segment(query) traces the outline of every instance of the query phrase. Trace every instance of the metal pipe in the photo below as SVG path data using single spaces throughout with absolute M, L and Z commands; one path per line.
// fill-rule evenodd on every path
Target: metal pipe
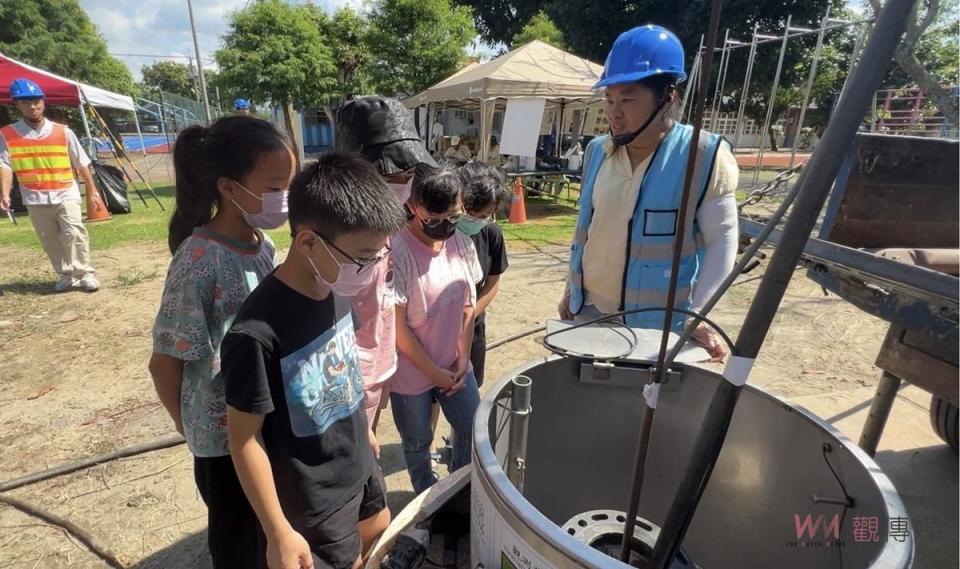
M 883 79 L 916 0 L 888 0 L 880 12 L 875 30 L 871 36 L 860 62 L 852 72 L 850 91 L 828 125 L 820 144 L 799 179 L 798 197 L 782 236 L 751 305 L 736 342 L 736 354 L 724 369 L 723 376 L 727 381 L 719 382 L 701 426 L 692 451 L 693 462 L 688 468 L 667 514 L 657 543 L 654 549 L 651 566 L 657 569 L 665 568 L 674 557 L 692 520 L 721 450 L 739 395 L 773 321 L 795 268 L 843 161 L 856 133 L 871 95 Z
M 859 440 L 858 445 L 871 457 L 875 455 L 880 439 L 896 398 L 902 380 L 885 371 L 881 375 L 868 415 Z
M 511 381 L 510 416 L 510 425 L 507 454 L 507 477 L 519 491 L 523 491 L 529 415 L 532 409 L 530 405 L 532 381 L 528 376 L 518 375 Z
M 730 52 L 726 47 L 729 36 L 729 27 L 725 31 L 723 43 L 725 47 L 721 52 L 721 56 L 718 68 L 718 75 L 712 101 L 711 100 L 710 123 L 711 131 L 717 132 L 717 117 L 716 115 L 718 106 L 717 101 L 721 94 L 724 66 Z
M 827 28 L 827 31 L 873 22 L 874 18 L 868 18 L 866 19 L 850 22 L 840 25 L 831 26 Z M 758 45 L 782 40 L 782 35 L 776 35 L 759 34 L 756 36 L 762 40 L 758 41 Z M 818 28 L 809 32 L 797 33 L 788 35 L 791 38 L 801 37 L 813 33 L 818 33 Z M 730 49 L 737 49 L 741 47 L 746 47 L 747 43 L 742 45 L 735 46 Z M 716 52 L 723 48 L 715 48 Z
M 665 374 L 665 362 L 674 312 L 678 284 L 679 268 L 685 235 L 686 218 L 690 200 L 691 188 L 696 166 L 699 144 L 714 53 L 713 47 L 716 43 L 723 0 L 713 0 L 705 45 L 709 47 L 703 59 L 697 96 L 693 103 L 693 128 L 686 160 L 685 176 L 677 219 L 670 275 L 658 358 L 651 383 L 644 387 L 645 397 L 649 388 L 652 393 L 644 412 L 634 464 L 632 489 L 625 522 L 620 553 L 620 560 L 628 563 L 644 479 L 646 462 L 651 438 L 656 405 L 656 394 Z
M 719 87 L 719 96 L 715 98 L 715 107 L 713 112 L 715 117 L 718 117 L 721 110 L 723 99 L 723 94 L 725 86 L 725 82 L 727 77 L 730 60 L 732 53 L 728 50 L 726 53 L 727 56 L 725 60 L 721 65 L 720 75 L 721 79 Z M 713 125 L 713 130 L 720 135 L 720 131 L 716 125 Z M 725 43 L 729 43 L 726 40 Z
M 191 29 L 192 35 L 197 61 L 197 67 L 200 92 L 201 90 L 204 115 L 206 124 L 210 124 L 212 117 L 207 92 L 206 84 L 204 74 L 202 67 L 202 61 L 198 38 L 194 18 L 191 0 L 187 0 L 187 4 Z
M 79 109 L 88 145 L 86 149 L 89 155 L 96 157 L 96 146 L 91 133 L 89 123 L 86 116 L 86 112 L 84 106 L 85 102 L 81 94 L 81 103 Z
M 684 92 L 681 107 L 681 120 L 685 115 L 688 100 L 690 99 L 689 95 L 692 90 L 692 86 L 697 84 L 695 82 L 699 70 L 703 49 L 704 36 L 702 34 L 701 36 L 697 52 L 691 68 L 691 72 L 688 81 L 688 87 Z
M 794 164 L 799 140 L 802 133 L 803 123 L 814 81 L 816 74 L 830 10 L 829 4 L 825 9 L 825 13 L 821 26 L 812 60 L 810 71 L 804 93 L 794 139 L 791 150 L 791 155 L 788 168 L 792 168 Z
M 859 57 L 863 42 L 870 28 L 869 23 L 863 27 L 858 35 L 853 48 L 848 66 L 848 70 L 852 70 Z M 846 90 L 849 80 L 850 74 L 848 73 L 845 78 L 837 104 L 839 105 L 839 101 L 842 100 L 843 94 Z
M 743 118 L 749 90 L 749 86 L 755 61 L 756 47 L 756 42 L 758 26 L 759 25 L 755 24 L 751 41 L 746 72 L 743 85 L 740 96 L 740 103 L 736 121 L 735 134 L 733 145 L 734 149 L 738 148 L 743 128 Z
M 756 166 L 754 170 L 753 185 L 757 184 L 762 163 L 764 151 L 764 140 L 767 135 L 770 128 L 779 82 L 784 60 L 789 34 L 785 33 L 783 37 L 781 49 L 773 84 L 767 106 L 767 112 L 763 127 L 760 133 L 757 161 Z M 787 21 L 787 29 L 789 29 L 791 18 L 788 14 Z

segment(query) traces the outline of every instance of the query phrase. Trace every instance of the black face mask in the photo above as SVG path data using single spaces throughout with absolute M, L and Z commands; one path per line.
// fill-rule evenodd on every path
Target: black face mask
M 421 228 L 425 235 L 433 240 L 444 241 L 452 237 L 456 230 L 456 223 L 446 220 L 435 226 L 431 227 L 424 224 L 423 220 L 418 219 Z
M 670 97 L 664 96 L 656 109 L 640 128 L 632 132 L 617 135 L 612 132 L 610 132 L 613 143 L 618 146 L 623 146 L 631 143 L 637 137 L 646 130 L 653 121 L 659 114 Z

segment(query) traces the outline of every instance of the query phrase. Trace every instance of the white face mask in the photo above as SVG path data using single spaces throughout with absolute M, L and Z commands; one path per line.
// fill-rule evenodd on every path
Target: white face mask
M 329 282 L 322 276 L 312 258 L 308 254 L 307 258 L 314 270 L 317 283 L 326 286 L 339 296 L 351 297 L 357 295 L 368 287 L 373 281 L 376 272 L 372 266 L 366 266 L 358 271 L 351 265 L 344 266 L 336 257 L 321 237 L 317 237 L 338 268 L 338 273 L 336 278 L 333 282 Z
M 256 195 L 239 182 L 233 180 L 239 187 L 255 198 L 262 202 L 261 212 L 249 213 L 235 200 L 231 200 L 241 211 L 246 222 L 252 227 L 263 229 L 274 229 L 286 223 L 288 218 L 288 207 L 287 202 L 288 190 L 266 192 L 260 196 Z

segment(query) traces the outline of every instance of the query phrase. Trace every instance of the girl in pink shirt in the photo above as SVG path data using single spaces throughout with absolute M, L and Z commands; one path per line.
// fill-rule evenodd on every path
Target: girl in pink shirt
M 453 471 L 469 463 L 473 418 L 479 402 L 479 394 L 470 359 L 475 317 L 476 284 L 483 276 L 472 240 L 456 230 L 457 222 L 463 214 L 462 194 L 463 186 L 457 172 L 450 167 L 432 168 L 422 164 L 417 168 L 408 205 L 411 217 L 406 229 L 393 238 L 391 255 L 396 296 L 396 330 L 399 358 L 397 371 L 392 380 L 390 397 L 395 422 L 401 436 L 407 468 L 415 491 L 419 494 L 437 481 L 431 467 L 430 448 L 433 437 L 431 425 L 431 402 L 436 399 L 453 430 L 453 448 L 450 467 Z

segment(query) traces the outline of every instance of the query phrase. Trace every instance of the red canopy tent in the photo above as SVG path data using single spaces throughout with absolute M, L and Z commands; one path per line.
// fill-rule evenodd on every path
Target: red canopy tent
M 43 91 L 48 104 L 82 108 L 84 104 L 94 107 L 108 108 L 129 111 L 134 114 L 134 121 L 143 146 L 142 136 L 134 102 L 131 97 L 119 94 L 59 76 L 16 60 L 0 53 L 0 104 L 9 105 L 13 104 L 9 91 L 10 85 L 13 80 L 20 78 L 30 79 L 39 85 Z M 87 139 L 92 139 L 85 112 L 80 112 Z

